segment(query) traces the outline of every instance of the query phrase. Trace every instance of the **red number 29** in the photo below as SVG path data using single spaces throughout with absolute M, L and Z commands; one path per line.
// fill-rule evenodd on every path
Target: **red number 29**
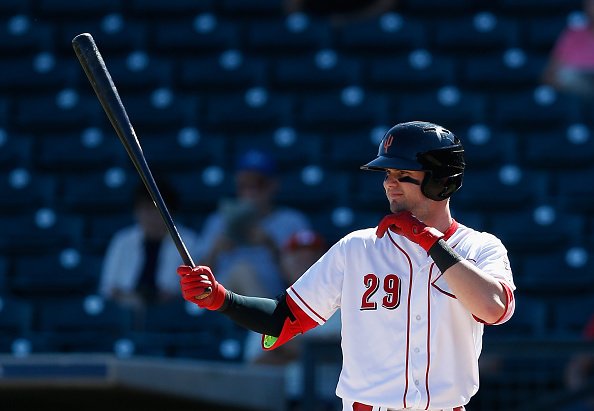
M 383 281 L 383 289 L 385 293 L 384 297 L 382 299 L 382 307 L 389 309 L 395 309 L 400 304 L 401 288 L 400 278 L 394 274 L 387 274 Z M 372 296 L 378 291 L 380 279 L 374 274 L 366 274 L 363 279 L 366 289 L 364 293 L 363 293 L 360 310 L 373 310 L 377 309 L 377 303 L 371 300 Z

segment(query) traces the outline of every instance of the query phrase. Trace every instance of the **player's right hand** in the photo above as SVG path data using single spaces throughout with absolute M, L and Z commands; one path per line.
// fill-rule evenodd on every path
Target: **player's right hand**
M 217 282 L 210 268 L 206 266 L 201 266 L 191 267 L 186 265 L 182 265 L 177 268 L 177 272 L 180 276 L 180 282 L 182 293 L 184 299 L 198 305 L 199 307 L 211 310 L 219 310 L 223 305 L 227 294 L 226 290 L 221 284 Z
M 431 247 L 440 239 L 445 235 L 433 227 L 429 227 L 415 217 L 408 211 L 402 211 L 397 213 L 389 214 L 383 218 L 378 225 L 376 232 L 377 238 L 382 238 L 389 229 L 395 233 L 402 236 L 419 245 L 428 252 Z

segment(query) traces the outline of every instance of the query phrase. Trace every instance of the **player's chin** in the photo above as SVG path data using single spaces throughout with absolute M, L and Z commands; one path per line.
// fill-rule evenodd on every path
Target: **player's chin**
M 407 211 L 408 209 L 407 205 L 399 201 L 396 201 L 392 199 L 389 201 L 390 205 L 390 210 L 392 213 L 396 213 L 404 211 Z

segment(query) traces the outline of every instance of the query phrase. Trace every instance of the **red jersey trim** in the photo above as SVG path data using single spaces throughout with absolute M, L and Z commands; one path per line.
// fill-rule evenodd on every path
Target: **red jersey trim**
M 431 349 L 430 345 L 431 335 L 431 288 L 433 284 L 431 281 L 431 277 L 434 264 L 430 266 L 427 284 L 427 336 L 426 347 L 427 353 L 427 362 L 425 378 L 425 386 L 427 397 L 427 401 L 426 405 L 425 410 L 428 410 L 430 405 L 429 375 L 430 366 L 431 360 Z
M 317 313 L 300 295 L 296 292 L 292 286 L 291 285 L 290 289 L 304 306 L 313 314 L 319 319 L 323 322 L 326 322 L 327 320 Z
M 486 325 L 496 325 L 501 324 L 508 320 L 512 316 L 514 309 L 515 301 L 513 293 L 510 286 L 505 282 L 500 280 L 500 282 L 504 288 L 506 296 L 506 301 L 504 313 L 502 315 L 499 319 L 492 323 L 486 322 L 479 318 L 473 315 L 473 318 L 477 321 Z
M 404 255 L 407 259 L 409 264 L 409 274 L 410 280 L 407 301 L 407 333 L 406 342 L 405 377 L 405 386 L 403 398 L 403 407 L 407 409 L 407 402 L 406 397 L 407 397 L 409 381 L 408 380 L 409 371 L 410 331 L 410 310 L 412 289 L 413 273 L 413 269 L 412 262 L 410 257 L 396 242 L 388 230 L 387 234 L 394 246 L 398 248 Z
M 286 318 L 280 334 L 274 342 L 273 344 L 266 345 L 264 340 L 268 337 L 262 334 L 262 348 L 267 351 L 277 348 L 296 336 L 305 332 L 319 325 L 319 324 L 297 305 L 295 301 L 287 294 L 286 299 L 288 308 L 295 318 L 293 321 L 290 317 Z
M 452 223 L 444 233 L 443 232 L 444 236 L 443 239 L 446 241 L 455 233 L 459 226 L 459 223 L 454 219 L 453 218 Z

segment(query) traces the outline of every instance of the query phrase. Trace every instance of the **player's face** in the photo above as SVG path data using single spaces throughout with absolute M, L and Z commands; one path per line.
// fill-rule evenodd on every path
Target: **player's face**
M 393 213 L 401 211 L 411 211 L 414 215 L 418 210 L 425 202 L 425 198 L 421 191 L 420 186 L 424 176 L 424 171 L 415 171 L 391 169 L 387 169 L 383 185 L 388 200 L 390 204 L 390 209 Z

